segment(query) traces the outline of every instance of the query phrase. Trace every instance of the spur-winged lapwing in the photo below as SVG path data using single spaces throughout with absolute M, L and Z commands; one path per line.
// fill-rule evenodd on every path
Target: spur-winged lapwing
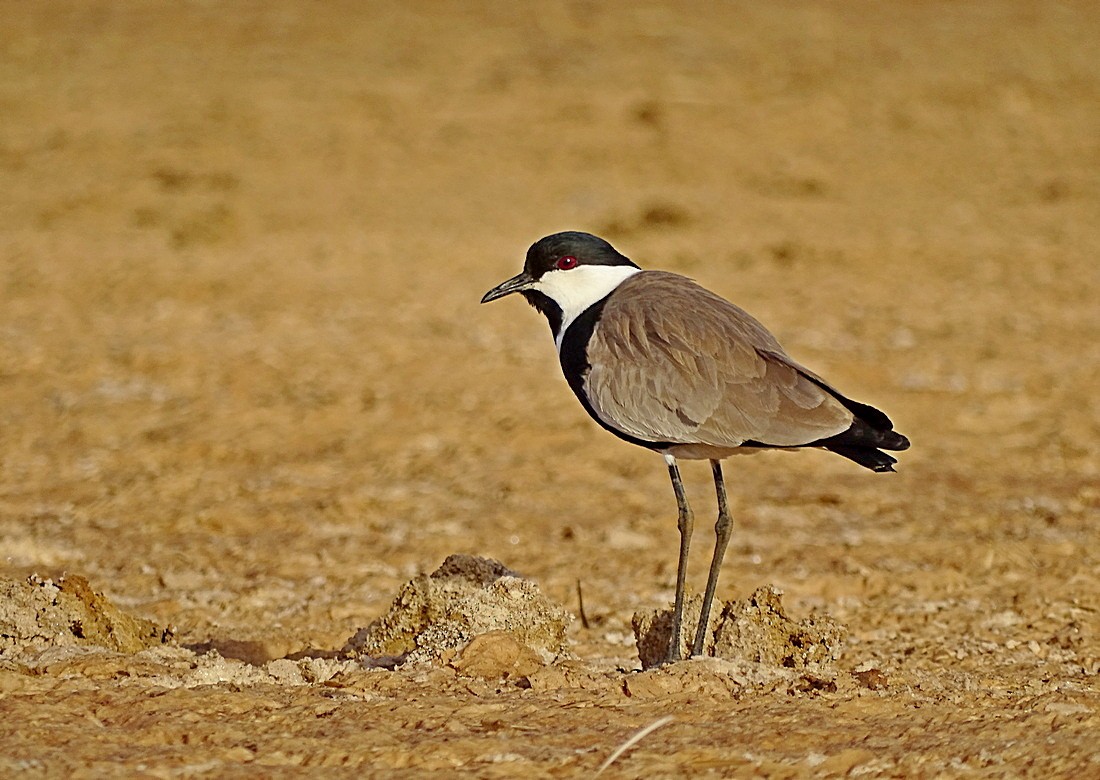
M 876 472 L 891 471 L 896 460 L 881 450 L 905 450 L 910 442 L 894 430 L 890 419 L 878 409 L 848 399 L 819 377 L 790 358 L 770 332 L 746 312 L 681 275 L 643 270 L 601 238 L 582 232 L 562 232 L 541 239 L 529 248 L 523 271 L 484 294 L 482 304 L 518 292 L 549 320 L 566 380 L 586 410 L 599 425 L 624 440 L 661 453 L 667 464 L 678 504 L 680 543 L 669 660 L 679 660 L 687 561 L 693 519 L 677 466 L 677 459 L 709 459 L 717 494 L 716 542 L 691 653 L 702 654 L 712 600 L 732 528 L 720 462 L 734 453 L 812 447 L 830 450 Z

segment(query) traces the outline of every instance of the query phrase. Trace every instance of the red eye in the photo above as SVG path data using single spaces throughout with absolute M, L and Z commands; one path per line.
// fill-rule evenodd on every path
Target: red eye
M 564 256 L 557 260 L 556 267 L 561 270 L 568 270 L 577 266 L 578 262 L 576 257 L 572 256 Z

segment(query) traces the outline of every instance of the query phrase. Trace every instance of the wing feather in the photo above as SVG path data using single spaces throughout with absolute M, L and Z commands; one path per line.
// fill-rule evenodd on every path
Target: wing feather
M 586 350 L 590 369 L 584 384 L 593 409 L 604 421 L 640 439 L 733 448 L 750 441 L 773 446 L 798 446 L 847 430 L 854 417 L 817 377 L 790 359 L 772 335 L 749 314 L 684 277 L 666 272 L 646 271 L 628 278 L 609 298 Z

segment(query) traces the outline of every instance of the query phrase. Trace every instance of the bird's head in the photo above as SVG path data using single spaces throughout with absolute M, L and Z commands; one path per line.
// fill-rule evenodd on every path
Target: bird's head
M 603 239 L 588 233 L 569 231 L 546 236 L 533 244 L 528 250 L 523 271 L 493 288 L 484 295 L 481 302 L 486 303 L 517 292 L 522 294 L 531 305 L 547 316 L 555 335 L 587 308 L 605 297 L 627 278 L 641 269 Z

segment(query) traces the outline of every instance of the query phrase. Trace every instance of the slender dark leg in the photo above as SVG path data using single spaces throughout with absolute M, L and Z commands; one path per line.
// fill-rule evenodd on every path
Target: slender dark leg
M 731 533 L 731 520 L 729 513 L 726 493 L 720 461 L 711 459 L 712 470 L 717 495 L 718 517 L 715 526 L 715 547 L 710 567 L 699 621 L 692 648 L 692 655 L 699 655 L 703 653 L 708 623 L 715 591 L 725 553 Z
M 681 634 L 689 547 L 693 529 L 693 514 L 688 503 L 676 461 L 671 455 L 665 456 L 676 497 L 678 508 L 678 527 L 680 535 L 680 543 L 672 628 L 667 661 L 681 660 L 680 639 Z

